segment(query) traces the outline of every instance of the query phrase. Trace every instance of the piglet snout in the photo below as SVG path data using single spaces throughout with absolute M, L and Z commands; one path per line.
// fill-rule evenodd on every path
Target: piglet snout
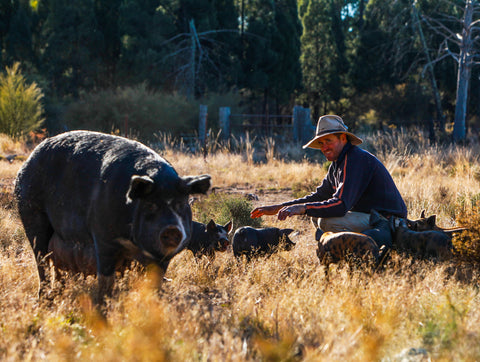
M 220 246 L 219 251 L 223 252 L 227 250 L 229 245 L 230 245 L 230 243 L 228 239 L 224 239 L 220 240 Z

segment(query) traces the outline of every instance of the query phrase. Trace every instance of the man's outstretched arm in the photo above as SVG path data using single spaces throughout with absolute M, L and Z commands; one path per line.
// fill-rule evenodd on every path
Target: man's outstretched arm
M 261 206 L 254 209 L 251 213 L 251 218 L 256 218 L 260 217 L 264 215 L 276 215 L 281 208 L 285 207 L 281 204 L 277 204 L 275 205 L 265 206 Z

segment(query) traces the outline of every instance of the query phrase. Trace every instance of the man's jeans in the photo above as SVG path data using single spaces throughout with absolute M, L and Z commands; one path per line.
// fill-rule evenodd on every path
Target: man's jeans
M 370 229 L 371 227 L 369 223 L 370 215 L 369 213 L 365 213 L 349 211 L 344 217 L 318 218 L 318 227 L 323 231 L 340 232 L 344 231 L 359 232 Z

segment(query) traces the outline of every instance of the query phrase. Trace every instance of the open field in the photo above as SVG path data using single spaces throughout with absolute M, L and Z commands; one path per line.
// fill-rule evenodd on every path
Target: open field
M 351 275 L 345 266 L 331 266 L 329 282 L 315 254 L 316 246 L 310 221 L 302 216 L 281 222 L 270 216 L 262 217 L 264 226 L 292 227 L 300 233 L 291 239 L 298 244 L 292 251 L 280 253 L 248 264 L 236 261 L 230 250 L 220 255 L 210 264 L 206 259 L 196 263 L 191 252 L 185 251 L 174 258 L 168 270 L 162 290 L 157 291 L 153 274 L 130 270 L 117 284 L 114 297 L 108 302 L 106 320 L 99 317 L 91 301 L 96 285 L 93 277 L 70 276 L 49 290 L 49 300 L 36 300 L 37 281 L 35 261 L 12 202 L 12 182 L 24 159 L 12 161 L 0 160 L 0 233 L 1 237 L 0 256 L 0 359 L 7 361 L 49 360 L 54 361 L 100 360 L 107 361 L 281 361 L 400 361 L 412 347 L 418 353 L 410 360 L 461 361 L 480 361 L 480 322 L 479 269 L 477 263 L 456 258 L 447 262 L 422 261 L 392 253 L 385 269 L 375 274 L 357 271 Z M 461 211 L 469 210 L 478 218 L 476 204 L 480 198 L 480 148 L 477 143 L 466 147 L 429 147 L 423 139 L 408 135 L 380 138 L 366 137 L 365 146 L 373 150 L 389 169 L 407 204 L 410 218 L 417 218 L 422 209 L 437 216 L 437 224 L 446 227 L 457 225 Z M 181 153 L 174 147 L 166 147 L 161 151 L 181 175 L 209 173 L 217 195 L 257 195 L 251 206 L 284 201 L 312 191 L 327 172 L 321 163 L 305 159 L 286 161 L 279 146 L 272 143 L 262 152 L 265 162 L 255 163 L 252 147 L 233 153 L 220 148 L 206 156 Z M 472 245 L 478 245 L 478 234 L 471 234 Z M 22 148 L 2 153 L 29 152 Z

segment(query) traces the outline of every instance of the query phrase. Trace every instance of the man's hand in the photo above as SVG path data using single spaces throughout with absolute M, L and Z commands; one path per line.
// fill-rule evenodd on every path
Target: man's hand
M 305 214 L 306 210 L 306 206 L 304 204 L 300 204 L 298 205 L 294 205 L 283 207 L 278 213 L 278 219 L 280 220 L 284 220 L 288 217 L 290 217 L 296 215 L 301 215 Z
M 260 217 L 264 215 L 274 215 L 284 206 L 280 205 L 272 205 L 270 206 L 263 206 L 255 208 L 251 213 L 251 218 L 256 218 Z

